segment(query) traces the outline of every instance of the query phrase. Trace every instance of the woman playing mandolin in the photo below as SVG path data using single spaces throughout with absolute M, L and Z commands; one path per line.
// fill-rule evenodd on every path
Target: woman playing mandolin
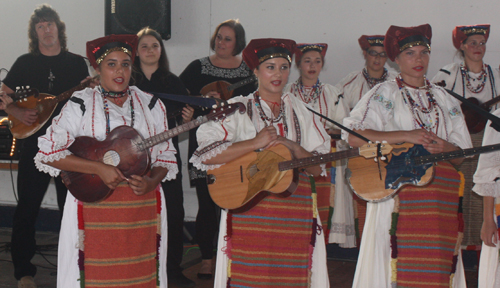
M 317 112 L 341 124 L 343 119 L 349 115 L 349 110 L 344 101 L 344 97 L 339 97 L 340 93 L 339 89 L 329 84 L 323 83 L 318 79 L 325 62 L 325 57 L 328 46 L 326 43 L 301 43 L 296 45 L 295 54 L 295 62 L 300 72 L 300 77 L 293 83 L 288 84 L 285 89 L 293 94 L 299 99 L 308 104 Z M 332 182 L 329 174 L 324 178 L 317 178 L 316 181 L 331 183 L 331 188 L 326 186 L 327 194 L 334 194 L 330 196 L 335 198 L 334 202 L 339 204 L 334 211 L 331 221 L 328 219 L 329 215 L 330 199 L 327 195 L 318 197 L 320 208 L 326 208 L 319 211 L 326 211 L 322 216 L 324 228 L 330 232 L 327 239 L 332 243 L 339 243 L 344 247 L 355 247 L 356 243 L 355 235 L 347 235 L 346 231 L 354 231 L 354 218 L 348 216 L 353 216 L 352 205 L 352 198 L 350 193 L 346 184 L 344 172 L 345 168 L 345 161 L 335 161 L 336 167 L 331 168 L 335 176 Z M 332 123 L 325 120 L 326 119 L 320 119 L 330 135 L 336 134 L 340 138 L 340 129 Z M 339 151 L 347 149 L 348 147 L 346 142 L 337 138 L 337 140 L 332 140 L 332 145 Z M 327 224 L 331 223 L 331 230 Z M 324 205 L 321 204 L 322 200 L 324 200 Z
M 99 203 L 83 203 L 68 194 L 63 218 L 59 244 L 58 287 L 81 287 L 83 281 L 90 286 L 96 283 L 112 283 L 118 287 L 139 279 L 148 287 L 167 287 L 166 264 L 167 237 L 163 237 L 167 231 L 166 210 L 160 181 L 174 179 L 178 171 L 174 148 L 170 139 L 146 150 L 151 157 L 149 174 L 126 176 L 113 165 L 78 157 L 69 152 L 68 148 L 81 140 L 83 136 L 112 143 L 118 149 L 124 137 L 119 135 L 112 139 L 105 138 L 119 126 L 129 126 L 146 138 L 168 130 L 164 104 L 129 84 L 137 42 L 137 35 L 111 35 L 87 42 L 87 55 L 100 77 L 100 85 L 92 89 L 88 88 L 75 93 L 59 115 L 55 118 L 46 135 L 39 138 L 39 152 L 35 159 L 38 169 L 56 176 L 61 170 L 83 173 L 90 176 L 89 185 L 93 178 L 100 178 L 113 192 L 109 197 Z M 119 155 L 120 159 L 109 159 L 106 154 L 103 159 L 137 164 L 136 149 Z M 95 192 L 84 187 L 80 188 L 85 193 Z M 95 146 L 89 146 L 89 155 L 93 150 Z
M 441 69 L 432 80 L 432 82 L 444 87 L 466 98 L 475 98 L 478 104 L 482 104 L 499 95 L 500 91 L 500 75 L 497 68 L 493 68 L 483 62 L 486 50 L 486 44 L 489 37 L 490 29 L 490 24 L 457 26 L 453 29 L 453 44 L 457 50 L 457 54 L 463 61 L 459 63 L 453 63 L 446 66 Z M 476 119 L 469 119 L 465 110 L 464 112 L 468 127 L 472 129 L 471 134 L 481 132 L 482 128 L 474 127 L 477 122 L 483 120 L 479 115 Z M 469 110 L 467 106 L 462 105 L 463 108 Z M 478 145 L 482 144 L 479 141 Z
M 247 95 L 256 90 L 252 82 L 232 91 L 216 89 L 221 80 L 232 84 L 249 79 L 252 75 L 251 71 L 239 55 L 246 45 L 245 31 L 238 19 L 230 19 L 218 24 L 210 40 L 210 47 L 214 54 L 191 62 L 179 76 L 192 96 L 200 95 L 225 99 L 229 98 L 233 95 Z M 213 242 L 218 228 L 218 208 L 209 196 L 206 181 L 206 174 L 189 165 L 191 184 L 196 187 L 199 207 L 196 219 L 196 239 L 202 254 L 202 264 L 198 275 L 199 279 L 210 279 L 212 275 Z M 189 131 L 189 145 L 188 154 L 190 158 L 198 146 L 196 138 L 196 128 Z M 199 113 L 195 113 L 196 118 Z
M 453 29 L 453 44 L 457 51 L 457 55 L 463 60 L 459 63 L 454 63 L 444 66 L 431 81 L 444 87 L 480 105 L 493 99 L 500 93 L 500 74 L 498 70 L 483 62 L 486 50 L 486 45 L 490 31 L 490 24 L 457 26 Z M 464 213 L 465 229 L 463 245 L 481 245 L 480 233 L 481 223 L 480 211 L 475 211 L 474 207 L 481 207 L 481 199 L 472 195 L 472 178 L 478 164 L 478 157 L 465 159 L 458 169 L 464 173 L 466 179 L 464 191 L 463 208 Z M 483 129 L 487 119 L 481 116 L 471 108 L 462 103 L 462 109 L 471 136 L 473 147 L 481 146 L 484 133 Z M 497 104 L 484 108 L 495 110 Z
M 435 165 L 435 178 L 427 185 L 422 187 L 408 186 L 402 188 L 397 196 L 378 203 L 368 203 L 365 223 L 353 287 L 391 287 L 395 286 L 436 287 L 443 285 L 457 287 L 465 287 L 465 280 L 460 252 L 454 247 L 460 247 L 459 222 L 457 217 L 461 176 L 449 162 L 440 162 Z M 389 58 L 399 66 L 400 74 L 395 80 L 384 82 L 366 93 L 351 112 L 351 116 L 344 120 L 344 125 L 354 130 L 372 141 L 386 141 L 391 144 L 406 142 L 422 145 L 423 149 L 434 154 L 472 147 L 458 101 L 448 96 L 443 89 L 429 82 L 425 77 L 430 58 L 431 28 L 429 24 L 415 27 L 403 27 L 391 26 L 386 33 L 384 45 Z M 343 132 L 343 136 L 351 146 L 358 147 L 366 143 L 361 139 Z M 377 175 L 360 175 L 369 186 L 371 177 L 373 182 L 381 176 Z M 453 159 L 452 163 L 459 164 L 462 159 Z M 378 165 L 372 161 L 366 165 Z
M 282 283 L 292 283 L 297 287 L 329 287 L 325 258 L 325 243 L 315 203 L 316 197 L 312 194 L 310 174 L 317 176 L 325 172 L 324 164 L 305 168 L 305 173 L 300 173 L 298 187 L 294 194 L 287 198 L 267 196 L 249 210 L 241 213 L 235 213 L 223 210 L 221 217 L 215 287 L 260 287 L 264 285 L 282 288 Z M 244 60 L 258 78 L 258 90 L 250 95 L 237 97 L 233 100 L 244 103 L 248 110 L 245 114 L 231 115 L 222 121 L 200 126 L 197 133 L 199 147 L 190 160 L 197 167 L 203 170 L 214 168 L 233 160 L 239 161 L 240 157 L 256 150 L 265 152 L 280 145 L 286 146 L 295 158 L 303 158 L 318 153 L 328 153 L 330 149 L 330 138 L 324 129 L 319 118 L 307 110 L 303 102 L 291 94 L 283 91 L 288 79 L 295 42 L 287 39 L 253 39 L 243 52 Z M 243 168 L 244 177 L 250 177 L 250 185 L 256 185 L 274 176 L 278 171 L 267 166 L 265 156 L 255 170 Z M 241 185 L 240 181 L 234 181 L 233 185 Z M 283 254 L 291 257 L 274 257 Z M 267 169 L 263 174 L 258 172 L 262 169 Z

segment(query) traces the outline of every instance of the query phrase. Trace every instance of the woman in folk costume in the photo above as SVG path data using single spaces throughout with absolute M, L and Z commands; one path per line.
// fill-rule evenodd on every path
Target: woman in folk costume
M 317 112 L 335 121 L 342 123 L 343 119 L 349 115 L 349 110 L 342 97 L 339 97 L 340 91 L 332 85 L 320 82 L 319 75 L 322 70 L 328 45 L 324 43 L 302 43 L 296 45 L 295 54 L 295 61 L 301 76 L 293 83 L 287 85 L 284 91 L 290 92 Z M 352 198 L 345 181 L 344 173 L 346 161 L 335 161 L 336 166 L 331 168 L 331 175 L 316 178 L 316 186 L 318 198 L 318 206 L 325 231 L 325 236 L 330 243 L 339 243 L 346 247 L 355 247 L 354 222 L 352 203 Z M 330 135 L 340 136 L 340 131 L 338 127 L 324 119 L 320 119 Z M 332 140 L 332 150 L 343 150 L 348 149 L 347 143 L 342 140 Z M 333 203 L 337 203 L 337 209 L 333 208 Z
M 489 288 L 500 287 L 499 243 L 498 241 L 499 237 L 498 218 L 500 214 L 500 186 L 497 180 L 500 176 L 500 152 L 496 151 L 488 154 L 483 154 L 479 156 L 478 166 L 473 178 L 475 186 L 471 189 L 483 198 L 483 221 L 481 231 L 482 246 L 479 266 L 478 287 L 485 288 Z M 500 143 L 500 133 L 490 126 L 489 120 L 485 129 L 482 145 L 491 145 Z M 493 114 L 498 117 L 500 116 L 500 109 L 496 109 Z
M 316 198 L 310 186 L 315 184 L 313 176 L 326 175 L 325 165 L 308 166 L 300 173 L 298 187 L 292 196 L 283 198 L 272 195 L 266 197 L 252 208 L 242 213 L 234 213 L 224 209 L 221 215 L 215 284 L 215 287 L 281 287 L 291 285 L 299 287 L 329 287 L 326 259 L 325 243 L 316 206 Z M 253 39 L 243 51 L 243 59 L 258 78 L 258 90 L 250 95 L 235 97 L 234 100 L 243 103 L 247 109 L 245 114 L 234 113 L 222 121 L 204 124 L 198 129 L 197 136 L 199 147 L 190 160 L 198 169 L 207 170 L 217 168 L 226 163 L 258 149 L 263 149 L 263 153 L 279 144 L 287 147 L 295 158 L 302 158 L 317 154 L 329 153 L 330 147 L 330 138 L 323 127 L 319 117 L 307 110 L 303 102 L 290 93 L 283 91 L 288 79 L 295 42 L 287 39 Z
M 381 83 L 388 80 L 392 80 L 398 75 L 395 71 L 386 69 L 385 64 L 387 60 L 387 55 L 384 48 L 385 35 L 362 35 L 358 40 L 365 62 L 365 67 L 360 71 L 356 71 L 352 72 L 345 77 L 335 86 L 339 89 L 344 101 L 350 110 L 352 110 L 364 94 L 365 94 L 377 84 Z M 352 237 L 348 237 L 348 241 L 340 245 L 341 247 L 348 248 L 359 246 L 362 235 L 366 213 L 366 202 L 351 194 L 347 196 L 347 201 L 344 206 L 347 207 L 353 207 L 354 229 L 355 238 L 353 242 Z M 335 218 L 338 211 L 334 210 L 334 216 L 332 227 L 335 225 L 333 223 L 341 222 Z M 346 220 L 350 219 L 349 214 L 345 216 Z
M 380 202 L 372 202 L 367 204 L 367 213 L 353 287 L 466 287 L 460 251 L 461 234 L 459 230 L 458 209 L 460 191 L 463 191 L 462 177 L 450 163 L 443 161 L 434 165 L 435 177 L 424 187 L 406 186 L 395 196 Z M 376 86 L 364 96 L 351 112 L 351 116 L 344 120 L 344 124 L 372 141 L 386 141 L 391 144 L 406 142 L 422 145 L 429 153 L 439 153 L 472 147 L 458 101 L 448 96 L 442 88 L 430 83 L 425 77 L 430 58 L 431 28 L 429 24 L 413 27 L 403 27 L 391 26 L 387 31 L 384 45 L 389 58 L 399 66 L 401 73 L 395 80 L 385 82 Z M 364 144 L 363 140 L 343 132 L 343 136 L 351 146 L 358 147 Z M 463 159 L 452 159 L 451 164 L 459 164 Z M 360 175 L 369 183 L 366 175 Z
M 365 94 L 377 84 L 381 83 L 388 80 L 393 80 L 397 75 L 396 71 L 392 71 L 385 68 L 385 64 L 387 60 L 387 55 L 384 48 L 384 35 L 362 35 L 358 40 L 360 46 L 363 51 L 363 56 L 365 60 L 365 67 L 360 71 L 356 71 L 352 72 L 335 85 L 343 96 L 346 104 L 352 110 L 364 94 Z
M 497 96 L 500 92 L 500 75 L 497 68 L 493 68 L 483 62 L 490 31 L 490 24 L 477 25 L 458 26 L 453 29 L 453 43 L 457 51 L 457 55 L 463 60 L 459 63 L 452 63 L 442 68 L 433 79 L 432 82 L 442 86 L 466 98 L 475 98 L 481 104 Z M 465 223 L 464 239 L 463 244 L 468 246 L 475 245 L 480 248 L 481 242 L 480 235 L 481 223 L 482 219 L 480 213 L 475 207 L 481 207 L 481 199 L 475 196 L 471 191 L 473 184 L 472 178 L 477 166 L 477 157 L 465 159 L 463 163 L 459 166 L 459 170 L 463 172 L 466 180 L 464 193 L 463 206 L 463 216 Z M 474 147 L 480 146 L 482 142 L 484 132 L 473 126 L 481 119 L 475 119 L 466 113 L 468 106 L 461 105 L 467 109 L 463 111 L 466 118 Z
M 441 69 L 432 80 L 432 82 L 451 90 L 467 98 L 473 97 L 479 100 L 480 104 L 485 102 L 497 96 L 500 91 L 500 77 L 498 69 L 493 69 L 487 64 L 482 61 L 486 51 L 486 44 L 489 37 L 490 29 L 490 24 L 457 26 L 453 29 L 453 44 L 457 50 L 457 53 L 463 61 L 447 65 Z
M 116 127 L 124 125 L 132 127 L 145 139 L 168 130 L 165 107 L 161 101 L 154 101 L 152 96 L 129 84 L 137 43 L 137 35 L 111 35 L 87 42 L 87 56 L 100 77 L 100 85 L 92 89 L 88 88 L 74 93 L 70 100 L 48 129 L 47 134 L 39 138 L 39 152 L 35 159 L 38 169 L 57 176 L 61 170 L 89 174 L 99 177 L 109 189 L 115 189 L 109 197 L 99 202 L 85 204 L 68 193 L 61 227 L 58 256 L 58 287 L 167 287 L 166 269 L 167 229 L 166 208 L 161 190 L 160 181 L 175 179 L 178 170 L 175 156 L 176 152 L 170 140 L 147 149 L 151 157 L 150 172 L 142 176 L 134 175 L 126 178 L 119 169 L 111 165 L 78 157 L 68 150 L 78 136 L 86 136 L 103 141 Z

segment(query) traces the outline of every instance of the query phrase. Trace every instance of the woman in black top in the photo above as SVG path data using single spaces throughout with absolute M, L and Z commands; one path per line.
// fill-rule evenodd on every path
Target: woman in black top
M 249 78 L 253 74 L 239 55 L 246 45 L 245 34 L 243 27 L 237 19 L 230 19 L 219 24 L 211 38 L 210 47 L 215 53 L 207 57 L 195 60 L 188 65 L 179 76 L 192 96 L 204 95 L 221 99 L 221 94 L 214 90 L 206 92 L 203 87 L 217 81 L 223 81 L 233 84 Z M 196 221 L 196 239 L 202 254 L 202 266 L 197 276 L 201 279 L 210 279 L 212 275 L 213 241 L 218 228 L 218 208 L 209 196 L 206 181 L 206 173 L 200 171 L 189 164 L 191 185 L 195 185 L 198 197 L 199 209 Z M 231 91 L 233 96 L 247 95 L 255 91 L 255 86 L 252 82 Z M 196 129 L 192 129 L 189 136 L 189 159 L 198 146 L 196 136 Z
M 188 95 L 187 91 L 181 80 L 175 75 L 169 71 L 169 63 L 161 36 L 158 32 L 146 26 L 137 34 L 139 38 L 136 60 L 134 63 L 134 72 L 133 77 L 138 88 L 149 93 L 155 92 L 182 95 Z M 180 152 L 176 154 L 179 171 L 176 180 L 161 182 L 165 195 L 167 208 L 168 228 L 167 276 L 168 282 L 183 287 L 194 287 L 194 282 L 184 276 L 180 265 L 182 260 L 183 246 L 183 226 L 184 218 L 183 195 Z M 184 122 L 191 121 L 194 109 L 180 102 L 160 98 L 167 110 L 168 122 L 169 128 L 171 129 Z M 179 151 L 178 141 L 178 137 L 174 137 L 172 141 L 176 150 Z

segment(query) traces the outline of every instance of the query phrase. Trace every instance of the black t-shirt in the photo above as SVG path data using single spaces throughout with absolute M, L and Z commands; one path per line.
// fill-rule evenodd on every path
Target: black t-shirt
M 187 95 L 188 93 L 183 83 L 177 76 L 172 73 L 170 73 L 162 79 L 162 72 L 158 70 L 153 73 L 149 81 L 142 72 L 134 72 L 135 85 L 142 91 L 150 93 L 156 92 L 161 93 L 181 95 Z M 165 106 L 168 112 L 180 110 L 187 105 L 181 102 L 160 98 L 159 98 Z M 175 127 L 182 121 L 182 117 L 180 114 L 176 117 L 168 119 L 169 130 Z M 181 162 L 178 143 L 178 137 L 174 137 L 172 140 L 174 146 L 178 152 L 176 156 L 180 172 L 181 170 Z
M 27 54 L 22 55 L 16 60 L 3 82 L 7 86 L 15 91 L 16 87 L 27 86 L 38 89 L 39 92 L 46 93 L 56 96 L 80 84 L 83 79 L 89 75 L 87 66 L 84 60 L 81 56 L 68 52 L 64 51 L 55 56 L 51 56 Z M 66 101 L 59 103 L 51 117 L 41 129 L 25 139 L 24 148 L 28 145 L 37 147 L 37 140 L 39 136 L 44 135 L 53 118 L 59 114 Z

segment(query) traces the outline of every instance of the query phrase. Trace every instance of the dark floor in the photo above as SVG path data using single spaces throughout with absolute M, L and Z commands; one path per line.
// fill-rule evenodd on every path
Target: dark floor
M 35 278 L 39 288 L 56 288 L 57 234 L 53 232 L 37 232 L 37 243 L 40 247 L 39 252 L 33 260 L 33 263 L 38 266 L 38 272 Z M 0 288 L 9 287 L 18 287 L 13 275 L 13 270 L 10 258 L 9 245 L 11 228 L 0 228 Z M 331 287 L 344 288 L 351 287 L 356 263 L 352 261 L 332 260 L 328 260 L 328 268 Z M 183 264 L 185 275 L 196 282 L 196 287 L 205 288 L 213 287 L 213 280 L 200 280 L 196 278 L 200 263 L 201 258 L 197 245 L 185 245 L 185 254 Z M 471 269 L 470 271 L 466 271 L 466 275 L 468 283 L 468 288 L 477 288 L 477 271 Z M 170 287 L 176 287 L 171 285 Z

